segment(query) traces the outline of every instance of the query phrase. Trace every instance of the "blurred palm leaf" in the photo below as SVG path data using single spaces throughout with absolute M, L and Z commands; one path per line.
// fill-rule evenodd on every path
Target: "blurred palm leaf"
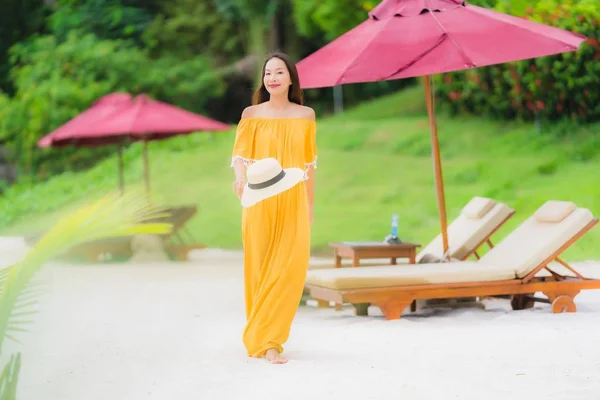
M 10 269 L 14 267 L 7 267 L 9 268 L 0 269 L 0 295 L 1 295 L 4 285 L 5 282 L 9 274 Z
M 21 365 L 21 354 L 17 353 L 12 355 L 9 361 L 2 371 L 0 378 L 0 400 L 16 400 L 16 394 L 18 379 L 19 374 Z
M 165 234 L 171 231 L 172 223 L 151 223 L 147 221 L 169 215 L 164 210 L 149 203 L 147 196 L 137 189 L 124 194 L 110 194 L 91 204 L 85 206 L 58 222 L 55 227 L 45 234 L 21 262 L 0 271 L 0 355 L 5 337 L 16 340 L 14 333 L 26 331 L 25 326 L 31 322 L 30 317 L 36 312 L 31 309 L 36 303 L 36 296 L 40 293 L 39 288 L 31 284 L 32 279 L 45 263 L 75 245 L 103 238 L 141 234 Z M 20 362 L 20 355 L 12 357 L 0 376 L 0 400 L 13 399 Z

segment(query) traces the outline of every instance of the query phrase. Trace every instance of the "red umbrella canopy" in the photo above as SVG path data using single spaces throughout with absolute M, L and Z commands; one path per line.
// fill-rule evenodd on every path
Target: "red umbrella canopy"
M 328 87 L 343 84 L 406 78 L 460 70 L 556 54 L 576 50 L 586 38 L 574 33 L 468 4 L 462 0 L 384 0 L 370 12 L 367 20 L 309 56 L 297 64 L 302 88 Z
M 100 99 L 90 108 L 54 131 L 42 138 L 38 143 L 40 147 L 72 145 L 91 146 L 118 143 L 127 138 L 134 141 L 139 140 L 150 140 L 165 139 L 176 135 L 200 131 L 222 131 L 230 129 L 229 125 L 176 107 L 159 101 L 153 100 L 143 94 L 134 98 L 128 94 L 122 93 L 114 93 L 105 96 Z
M 114 93 L 105 96 L 96 101 L 90 108 L 75 117 L 38 141 L 39 147 L 47 147 L 68 144 L 70 143 L 60 141 L 64 139 L 69 139 L 73 142 L 76 142 L 75 138 L 79 134 L 86 135 L 88 131 L 96 128 L 96 124 L 100 123 L 110 117 L 119 112 L 131 102 L 131 96 L 124 93 Z

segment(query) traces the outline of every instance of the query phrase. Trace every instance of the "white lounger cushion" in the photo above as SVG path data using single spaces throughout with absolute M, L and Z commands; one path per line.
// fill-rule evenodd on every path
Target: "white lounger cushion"
M 358 288 L 374 288 L 398 286 L 450 283 L 493 281 L 516 279 L 514 271 L 509 268 L 502 268 L 490 266 L 484 267 L 477 262 L 451 262 L 447 263 L 421 264 L 398 266 L 356 267 L 350 267 L 309 271 L 307 275 L 307 283 L 318 286 L 340 290 Z
M 465 205 L 461 211 L 461 215 L 462 215 L 470 219 L 481 219 L 493 208 L 496 203 L 493 199 L 475 196 Z
M 590 210 L 578 207 L 565 218 L 559 222 L 540 222 L 533 216 L 525 221 L 478 261 L 485 265 L 489 264 L 493 265 L 512 266 L 518 278 L 522 278 L 529 274 L 533 269 L 554 253 L 591 222 L 595 219 Z
M 532 216 L 523 223 L 477 262 L 457 262 L 395 266 L 388 266 L 337 268 L 308 271 L 307 278 L 308 284 L 335 289 L 350 289 L 401 286 L 438 283 L 485 282 L 523 278 L 562 247 L 595 218 L 588 209 L 578 208 L 559 222 L 540 222 Z
M 449 242 L 448 253 L 449 258 L 459 259 L 463 259 L 472 252 L 514 211 L 505 204 L 489 199 L 480 197 L 474 197 L 463 209 L 461 213 L 448 227 L 448 238 Z M 434 256 L 439 259 L 443 258 L 443 246 L 441 234 L 440 234 L 418 253 L 416 258 L 417 264 L 425 254 L 429 254 Z
M 576 209 L 576 205 L 572 202 L 562 201 L 548 201 L 534 213 L 534 218 L 540 222 L 560 222 L 569 215 Z

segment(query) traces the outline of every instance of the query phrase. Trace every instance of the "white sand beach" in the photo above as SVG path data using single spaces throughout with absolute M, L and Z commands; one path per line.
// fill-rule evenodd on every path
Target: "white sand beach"
M 574 314 L 551 314 L 547 304 L 537 304 L 532 310 L 512 311 L 506 300 L 485 301 L 486 310 L 475 308 L 421 312 L 396 321 L 387 321 L 379 314 L 367 317 L 355 317 L 349 307 L 338 313 L 332 309 L 300 308 L 285 350 L 290 362 L 284 365 L 270 365 L 266 361 L 247 358 L 241 342 L 244 318 L 242 263 L 240 252 L 204 250 L 196 253 L 192 262 L 178 263 L 81 266 L 49 265 L 38 278 L 47 285 L 31 333 L 18 335 L 23 344 L 6 343 L 5 351 L 21 350 L 24 356 L 18 398 L 22 400 L 105 400 L 270 399 L 444 399 L 599 400 L 600 390 L 600 291 L 583 292 L 576 299 L 579 311 Z M 590 262 L 578 264 L 582 272 L 600 277 L 600 264 Z

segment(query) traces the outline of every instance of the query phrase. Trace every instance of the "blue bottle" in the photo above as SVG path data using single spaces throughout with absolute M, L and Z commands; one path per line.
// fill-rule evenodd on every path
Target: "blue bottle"
M 398 237 L 398 226 L 399 218 L 397 214 L 393 214 L 392 216 L 391 227 L 391 234 L 387 235 L 384 241 L 385 243 L 390 244 L 397 244 L 401 243 L 401 242 Z
M 397 214 L 393 214 L 392 217 L 391 230 L 391 234 L 392 238 L 398 238 L 398 223 L 399 219 Z

